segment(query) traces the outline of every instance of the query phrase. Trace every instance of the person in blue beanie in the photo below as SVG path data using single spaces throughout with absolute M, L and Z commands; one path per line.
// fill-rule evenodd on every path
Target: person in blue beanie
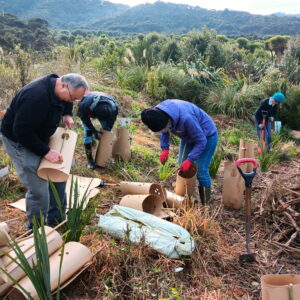
M 284 94 L 280 92 L 276 92 L 272 97 L 265 99 L 261 101 L 259 106 L 256 110 L 254 114 L 254 119 L 258 137 L 259 141 L 261 137 L 261 130 L 264 129 L 265 131 L 265 138 L 267 142 L 267 151 L 270 151 L 271 147 L 272 137 L 271 128 L 271 124 L 274 120 L 276 116 L 277 108 L 278 105 L 282 103 L 285 99 L 285 98 Z M 263 119 L 265 119 L 265 124 L 263 124 Z
M 91 120 L 95 118 L 100 122 L 102 130 L 111 131 L 116 120 L 118 112 L 118 106 L 116 100 L 111 96 L 101 92 L 88 92 L 79 104 L 78 115 L 80 117 L 84 131 L 84 145 L 88 163 L 87 164 L 88 169 L 94 169 L 96 166 L 93 158 L 92 151 L 92 147 L 93 137 L 99 140 L 100 136 L 100 131 L 96 130 Z
M 160 161 L 163 165 L 168 159 L 169 155 L 169 146 L 170 132 L 181 138 L 178 162 L 180 167 L 183 172 L 187 172 L 194 162 L 197 166 L 198 170 L 197 175 L 199 186 L 199 193 L 202 205 L 206 205 L 210 202 L 211 186 L 211 178 L 209 172 L 209 166 L 216 148 L 218 141 L 218 135 L 216 126 L 210 116 L 204 111 L 195 105 L 186 101 L 174 99 L 168 99 L 154 107 L 143 110 L 141 114 L 141 121 L 152 131 L 160 135 L 160 143 L 162 151 L 160 157 Z

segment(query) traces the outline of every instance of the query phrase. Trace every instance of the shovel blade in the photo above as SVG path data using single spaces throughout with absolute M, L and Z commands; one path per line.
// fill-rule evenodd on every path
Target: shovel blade
M 252 263 L 256 261 L 255 254 L 256 253 L 246 253 L 248 254 L 243 254 L 239 256 L 239 263 L 241 264 L 248 263 Z

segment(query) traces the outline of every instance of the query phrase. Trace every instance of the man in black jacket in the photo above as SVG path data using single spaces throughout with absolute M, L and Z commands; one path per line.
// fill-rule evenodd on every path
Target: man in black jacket
M 96 130 L 91 120 L 92 119 L 98 119 L 102 129 L 107 131 L 111 131 L 116 120 L 118 112 L 118 106 L 116 100 L 111 96 L 107 94 L 100 92 L 88 92 L 79 104 L 78 115 L 81 119 L 84 130 L 84 144 L 88 163 L 87 166 L 90 169 L 94 169 L 96 166 L 92 154 L 92 146 L 93 136 L 98 140 L 100 132 Z
M 61 220 L 60 214 L 56 206 L 56 202 L 48 183 L 37 175 L 37 171 L 40 161 L 43 157 L 53 163 L 60 163 L 63 159 L 62 155 L 58 152 L 49 148 L 48 144 L 50 137 L 56 130 L 62 117 L 66 127 L 71 128 L 74 123 L 72 117 L 72 110 L 73 106 L 72 102 L 83 97 L 88 87 L 87 83 L 84 77 L 78 74 L 69 74 L 59 77 L 55 74 L 51 74 L 37 79 L 31 82 L 18 91 L 7 110 L 1 125 L 2 138 L 5 149 L 12 161 L 20 180 L 27 187 L 26 200 L 26 209 L 29 222 L 29 228 L 32 228 L 32 217 L 39 219 L 41 210 L 46 219 L 47 224 L 51 226 L 57 221 Z M 56 188 L 62 201 L 62 205 L 64 209 L 66 205 L 65 192 L 66 181 L 59 183 L 55 183 Z
M 267 151 L 269 151 L 271 147 L 272 138 L 271 131 L 271 122 L 273 122 L 276 116 L 277 109 L 277 105 L 283 102 L 285 98 L 284 94 L 280 92 L 276 92 L 272 97 L 262 100 L 259 106 L 256 110 L 254 114 L 254 119 L 257 131 L 258 138 L 260 139 L 261 137 L 261 130 L 265 130 L 265 138 L 267 142 Z M 265 120 L 264 122 L 262 121 Z

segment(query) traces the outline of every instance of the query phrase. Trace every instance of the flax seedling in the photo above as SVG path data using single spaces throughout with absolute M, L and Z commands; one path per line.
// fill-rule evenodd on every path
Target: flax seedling
M 174 169 L 174 165 L 168 162 L 160 166 L 159 169 L 159 179 L 162 180 L 166 180 L 171 176 L 176 173 L 177 168 L 175 167 Z
M 32 266 L 31 266 L 17 242 L 14 240 L 9 244 L 11 248 L 16 254 L 16 258 L 14 258 L 7 253 L 3 253 L 21 268 L 28 277 L 32 283 L 40 300 L 52 300 L 50 278 L 50 268 L 49 257 L 46 233 L 45 234 L 44 218 L 41 212 L 40 214 L 40 219 L 39 223 L 34 217 L 33 220 L 33 233 L 35 250 L 36 256 L 36 260 L 32 262 Z M 28 299 L 33 300 L 34 298 L 16 281 L 5 269 L 1 268 L 1 271 L 13 282 L 17 285 L 28 298 Z M 59 300 L 60 291 L 60 287 L 58 287 L 56 300 Z M 61 268 L 62 264 L 62 256 L 61 258 L 59 276 L 60 277 Z
M 69 197 L 68 202 L 67 222 L 60 228 L 66 234 L 66 242 L 73 241 L 79 241 L 83 231 L 85 227 L 89 223 L 94 212 L 94 206 L 93 204 L 85 209 L 85 204 L 88 198 L 89 188 L 92 180 L 86 189 L 81 199 L 80 200 L 78 181 L 76 178 L 74 182 L 74 179 L 72 175 Z M 57 206 L 60 212 L 63 221 L 66 217 L 63 211 L 61 201 L 57 191 L 53 183 L 50 181 L 50 185 L 56 200 Z

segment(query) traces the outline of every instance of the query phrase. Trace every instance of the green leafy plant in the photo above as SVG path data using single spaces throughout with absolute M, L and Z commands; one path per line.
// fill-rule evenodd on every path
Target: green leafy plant
M 214 154 L 212 159 L 210 163 L 209 170 L 209 172 L 212 178 L 214 178 L 217 176 L 220 165 L 224 156 L 224 150 L 221 144 L 222 143 L 219 143 Z
M 65 224 L 60 229 L 65 233 L 66 237 L 66 242 L 73 241 L 79 241 L 83 231 L 86 225 L 89 224 L 95 209 L 96 204 L 91 201 L 89 205 L 85 209 L 85 204 L 87 200 L 88 196 L 89 189 L 91 182 L 86 189 L 81 199 L 79 199 L 79 193 L 78 180 L 73 178 L 72 176 L 69 196 L 68 203 L 67 220 Z M 57 206 L 60 212 L 62 219 L 65 218 L 60 198 L 54 185 L 51 181 L 50 185 L 56 200 Z
M 171 160 L 170 160 L 163 164 L 163 165 L 161 164 L 159 168 L 159 179 L 162 180 L 166 180 L 175 173 L 177 167 L 175 166 Z
M 273 166 L 277 163 L 278 163 L 280 158 L 281 152 L 279 148 L 275 147 L 274 146 L 270 152 L 264 151 L 262 153 L 259 157 L 259 165 L 262 172 L 266 172 Z
M 241 138 L 243 138 L 244 135 L 242 131 L 236 128 L 232 129 L 230 129 L 224 130 L 222 131 L 222 135 L 225 139 L 226 137 L 226 142 L 232 145 L 238 146 Z
M 130 67 L 125 70 L 124 76 L 124 86 L 128 88 L 137 92 L 141 91 L 145 87 L 147 80 L 147 71 L 144 67 L 133 65 L 135 66 Z

